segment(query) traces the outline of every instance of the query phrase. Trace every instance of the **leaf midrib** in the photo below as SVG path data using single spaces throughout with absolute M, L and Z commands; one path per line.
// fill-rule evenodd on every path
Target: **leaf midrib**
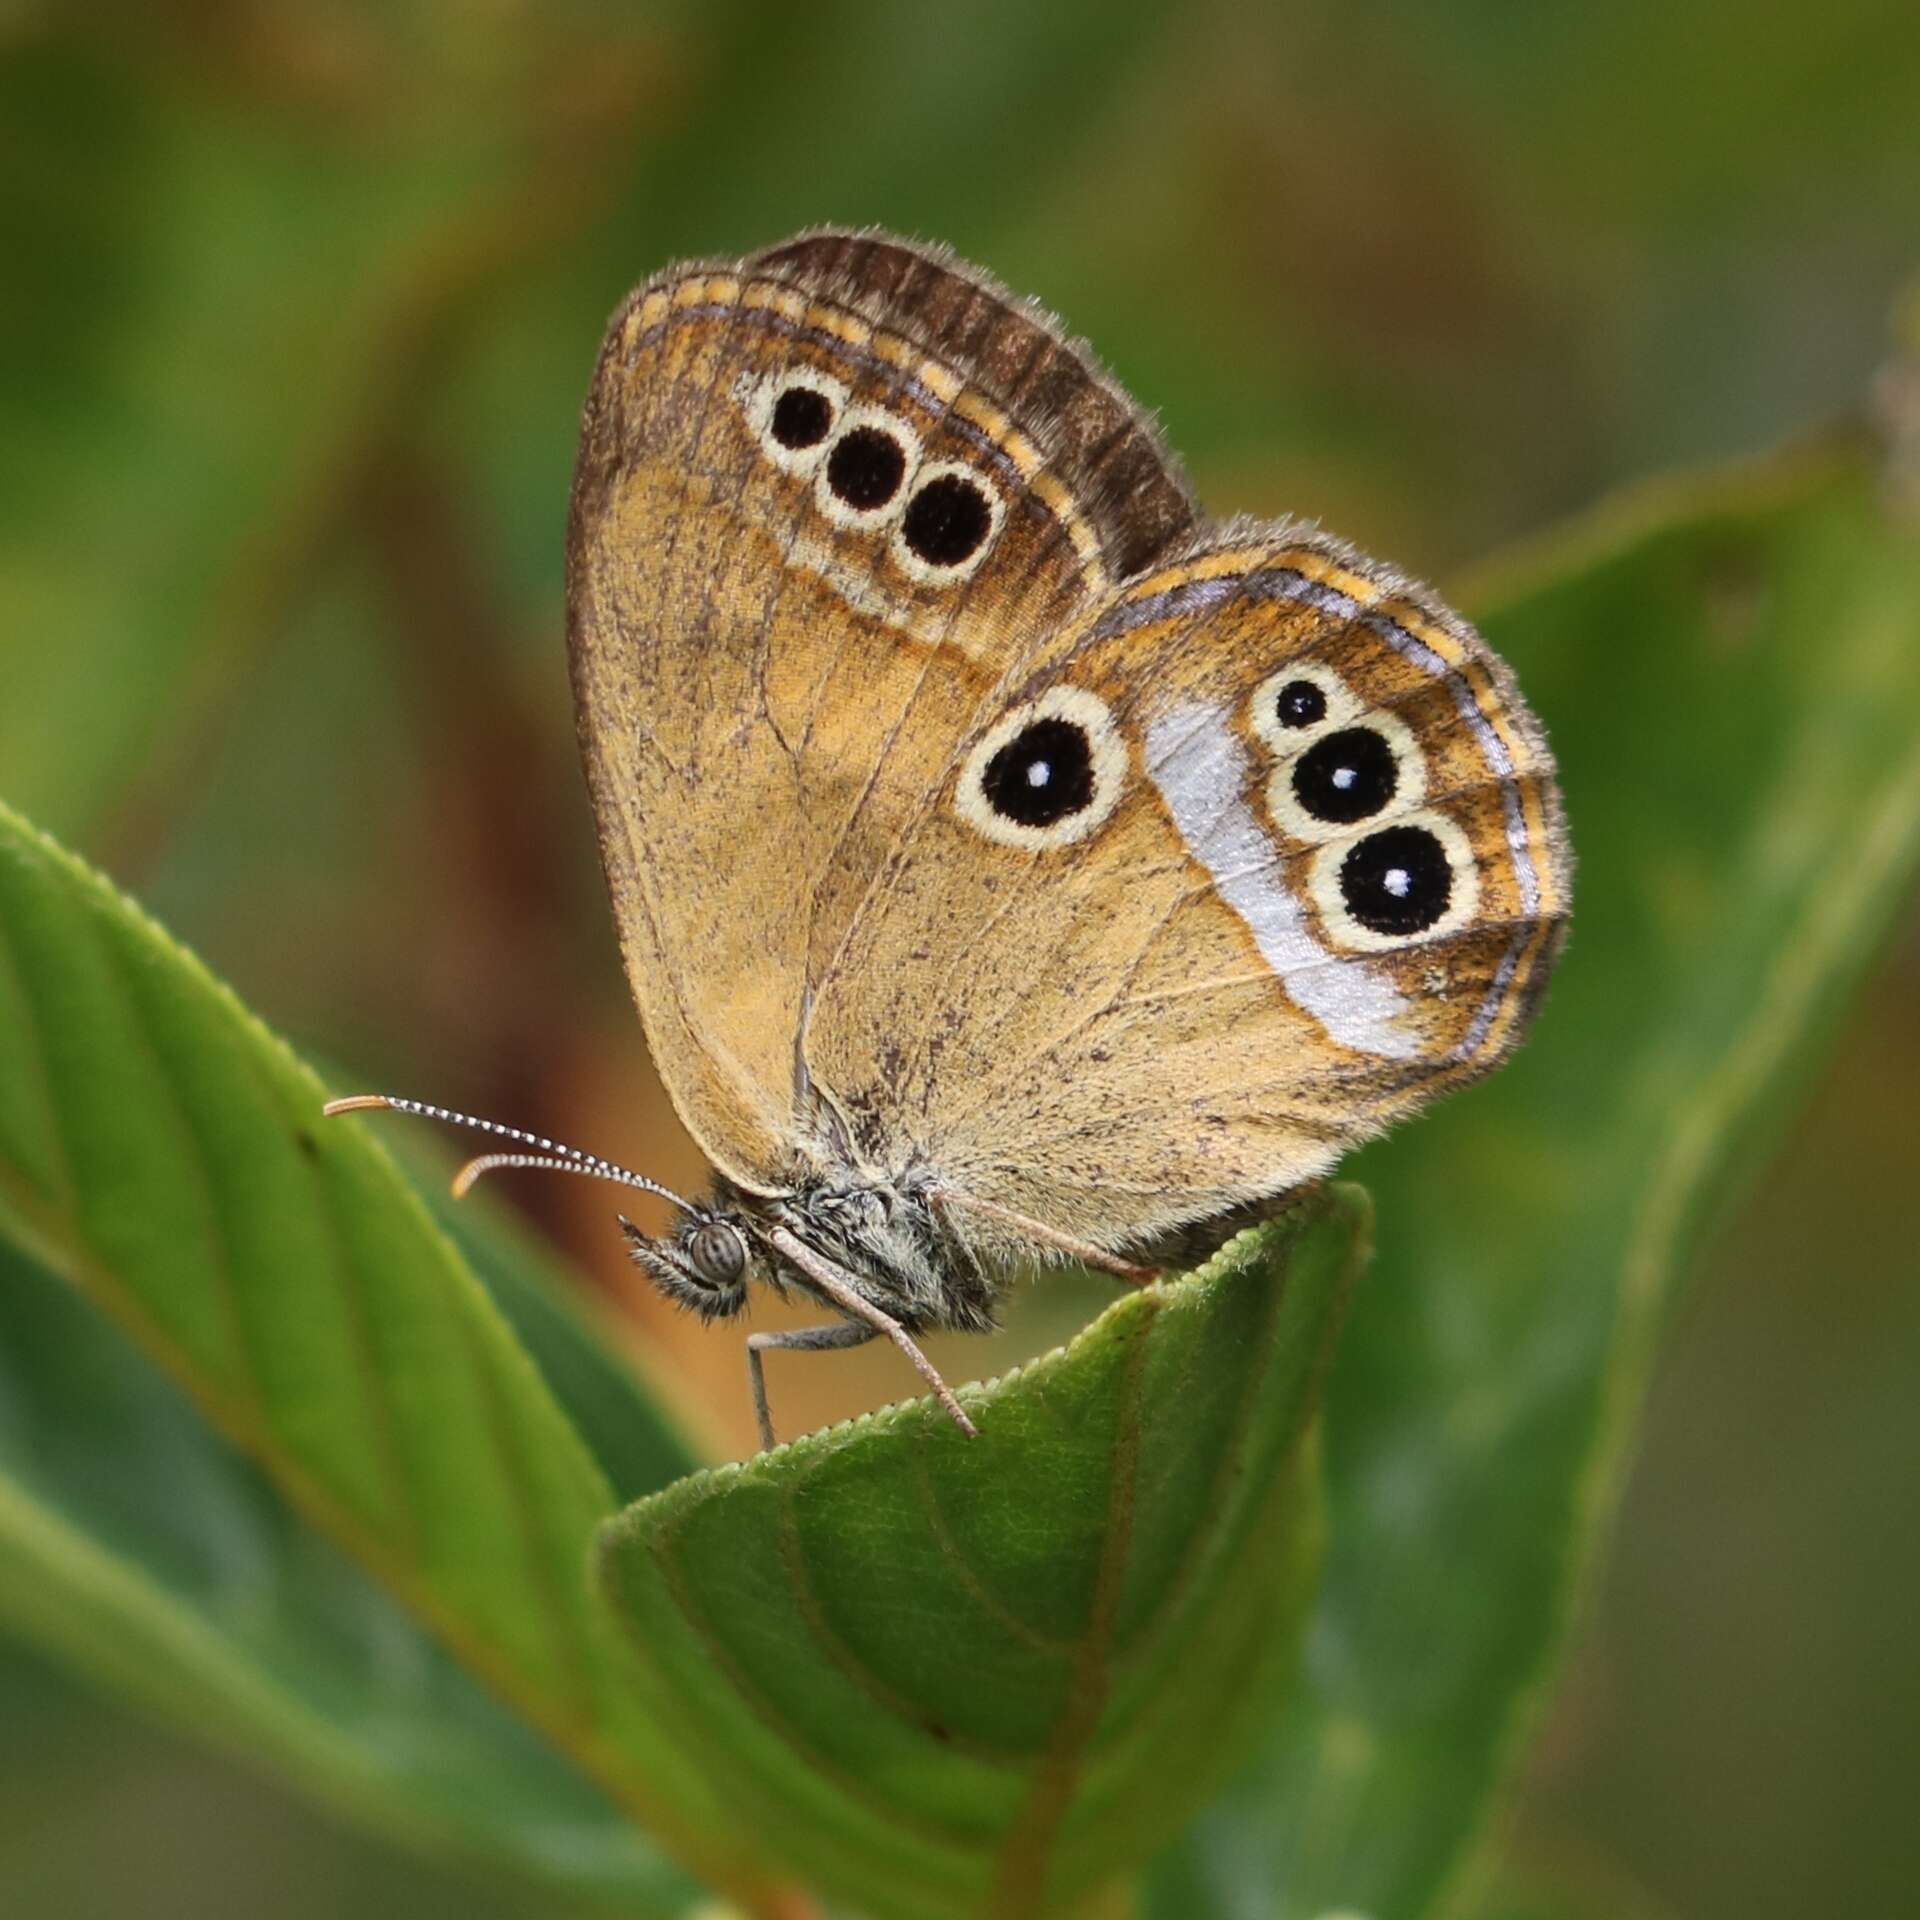
M 1106 1532 L 1092 1590 L 1087 1629 L 1080 1642 L 1067 1692 L 1048 1751 L 1035 1767 L 1027 1798 L 999 1849 L 990 1913 L 1005 1920 L 1026 1920 L 1043 1912 L 1051 1846 L 1069 1809 L 1086 1750 L 1096 1734 L 1110 1693 L 1112 1642 L 1132 1536 L 1140 1439 L 1140 1408 L 1151 1338 L 1165 1308 L 1162 1300 L 1149 1296 L 1129 1333 L 1114 1447 Z

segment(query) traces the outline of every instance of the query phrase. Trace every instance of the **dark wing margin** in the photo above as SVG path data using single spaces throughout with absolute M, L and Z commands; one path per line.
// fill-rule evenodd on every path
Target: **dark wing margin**
M 1069 338 L 1050 314 L 939 246 L 923 246 L 871 231 L 822 229 L 748 257 L 745 266 L 847 307 L 877 326 L 899 334 L 966 377 L 1029 436 L 1097 531 L 1110 575 L 1122 580 L 1138 573 L 1190 539 L 1201 519 L 1181 472 L 1151 422 L 1101 367 L 1086 344 Z

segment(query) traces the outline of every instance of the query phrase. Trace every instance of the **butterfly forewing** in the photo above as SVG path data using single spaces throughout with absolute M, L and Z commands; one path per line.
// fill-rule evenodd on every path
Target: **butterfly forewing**
M 910 249 L 828 235 L 746 262 L 678 270 L 634 294 L 611 325 L 587 408 L 570 530 L 569 626 L 581 736 L 625 962 L 663 1075 L 683 1116 L 724 1172 L 761 1190 L 787 1180 L 808 1146 L 806 1101 L 795 1093 L 797 1039 L 810 981 L 826 972 L 872 876 L 946 776 L 956 748 L 1000 686 L 1109 588 L 1116 566 L 1186 529 L 1186 500 L 1133 411 L 1032 313 L 977 277 Z

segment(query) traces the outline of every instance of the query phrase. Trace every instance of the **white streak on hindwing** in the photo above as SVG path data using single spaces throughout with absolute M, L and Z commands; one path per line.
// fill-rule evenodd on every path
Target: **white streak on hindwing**
M 1282 880 L 1274 844 L 1245 799 L 1247 763 L 1226 708 L 1193 703 L 1147 721 L 1146 765 L 1191 855 L 1205 868 L 1219 897 L 1240 917 L 1289 997 L 1340 1045 L 1383 1058 L 1406 1059 L 1420 1052 L 1418 1039 L 1396 1024 L 1408 1004 L 1392 983 L 1361 961 L 1337 957 L 1312 936 L 1304 909 Z

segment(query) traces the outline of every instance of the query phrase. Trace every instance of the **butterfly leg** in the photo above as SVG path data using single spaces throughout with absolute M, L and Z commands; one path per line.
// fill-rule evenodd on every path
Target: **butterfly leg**
M 763 1448 L 771 1450 L 777 1443 L 772 1426 L 765 1383 L 762 1356 L 768 1350 L 826 1351 L 848 1349 L 863 1345 L 879 1336 L 880 1329 L 862 1322 L 848 1320 L 825 1326 L 749 1334 L 746 1344 L 752 1397 Z
M 774 1248 L 807 1278 L 826 1299 L 877 1332 L 886 1334 L 910 1361 L 957 1426 L 968 1438 L 977 1437 L 977 1430 L 951 1390 L 903 1325 L 854 1289 L 832 1264 L 825 1260 L 784 1227 L 775 1227 L 768 1237 Z
M 1159 1277 L 1161 1269 L 1126 1262 L 1111 1253 L 994 1203 L 947 1189 L 932 1189 L 928 1194 L 929 1201 L 943 1210 L 959 1209 L 973 1211 L 1011 1226 L 1028 1239 L 1060 1251 L 1084 1266 L 1111 1274 L 1135 1286 L 1149 1285 Z

